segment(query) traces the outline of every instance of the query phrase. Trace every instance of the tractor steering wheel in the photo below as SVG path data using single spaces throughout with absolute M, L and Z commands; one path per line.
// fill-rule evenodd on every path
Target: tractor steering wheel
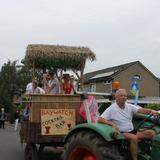
M 144 130 L 149 129 L 151 129 L 156 126 L 159 121 L 160 123 L 160 115 L 152 115 L 152 114 L 148 116 L 141 121 L 136 128 L 137 133 L 139 130 L 140 132 L 140 128 L 143 126 L 143 131 Z M 149 119 L 151 119 L 152 123 L 151 125 L 144 126 L 142 125 L 144 125 L 144 123 Z

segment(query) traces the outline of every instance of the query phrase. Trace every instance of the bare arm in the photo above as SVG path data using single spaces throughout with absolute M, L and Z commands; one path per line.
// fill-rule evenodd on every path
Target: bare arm
M 138 110 L 139 113 L 148 114 L 157 115 L 159 113 L 156 111 L 148 108 L 144 108 L 140 107 Z
M 101 117 L 99 117 L 98 121 L 99 123 L 103 123 L 111 126 L 118 129 L 117 125 L 112 122 Z

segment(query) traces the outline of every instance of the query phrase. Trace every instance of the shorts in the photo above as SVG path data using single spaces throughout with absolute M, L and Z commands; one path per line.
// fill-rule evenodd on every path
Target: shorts
M 133 134 L 137 134 L 137 130 L 133 130 L 129 132 L 127 132 Z
M 133 130 L 129 132 L 120 132 L 122 133 L 126 133 L 137 134 L 137 131 L 135 130 Z

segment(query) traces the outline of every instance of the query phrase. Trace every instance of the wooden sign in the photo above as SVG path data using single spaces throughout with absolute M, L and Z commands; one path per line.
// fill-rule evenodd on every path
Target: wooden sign
M 41 109 L 41 134 L 44 135 L 63 135 L 67 134 L 70 129 L 74 126 L 75 126 L 75 109 Z

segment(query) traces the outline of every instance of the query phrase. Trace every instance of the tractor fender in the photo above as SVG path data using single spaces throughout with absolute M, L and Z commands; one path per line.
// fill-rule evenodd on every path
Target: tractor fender
M 120 140 L 124 139 L 124 136 L 114 128 L 108 125 L 100 123 L 81 123 L 83 124 L 79 124 L 75 126 L 75 127 L 71 129 L 69 133 L 65 136 L 64 141 L 65 143 L 67 139 L 72 135 L 77 132 L 79 132 L 83 130 L 87 131 L 85 130 L 87 130 L 95 132 L 99 135 L 103 137 L 106 141 Z

